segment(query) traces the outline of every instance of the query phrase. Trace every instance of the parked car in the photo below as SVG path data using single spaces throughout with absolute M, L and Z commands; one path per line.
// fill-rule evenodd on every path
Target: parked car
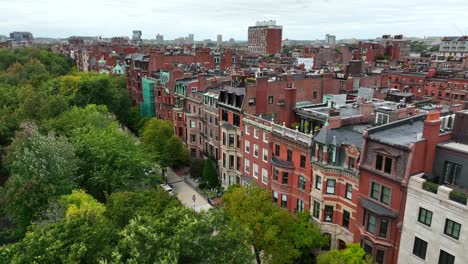
M 169 195 L 172 196 L 174 195 L 174 193 L 171 187 L 172 186 L 170 186 L 167 184 L 162 184 L 160 185 L 162 189 L 163 189 L 167 192 L 168 192 Z

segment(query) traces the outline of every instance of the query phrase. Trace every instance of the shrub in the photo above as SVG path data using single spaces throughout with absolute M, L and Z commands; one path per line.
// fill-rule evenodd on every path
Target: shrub
M 429 181 L 425 181 L 423 184 L 423 189 L 430 192 L 437 194 L 438 190 L 438 187 L 439 185 L 435 183 Z
M 456 202 L 466 205 L 467 204 L 468 196 L 468 195 L 465 194 L 461 192 L 453 190 L 449 195 L 449 199 Z

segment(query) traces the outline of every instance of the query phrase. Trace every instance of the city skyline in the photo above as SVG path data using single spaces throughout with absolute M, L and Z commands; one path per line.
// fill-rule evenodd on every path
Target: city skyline
M 170 2 L 154 3 L 146 0 L 130 1 L 126 0 L 116 1 L 102 1 L 96 2 L 85 0 L 70 8 L 68 3 L 56 0 L 42 1 L 19 0 L 14 2 L 2 4 L 4 9 L 0 23 L 0 35 L 7 35 L 13 31 L 28 31 L 39 37 L 65 38 L 74 35 L 111 37 L 116 36 L 131 36 L 133 30 L 142 30 L 142 39 L 155 39 L 156 34 L 163 34 L 167 40 L 193 33 L 197 41 L 208 39 L 216 40 L 217 34 L 222 34 L 226 39 L 233 38 L 241 41 L 247 39 L 247 28 L 259 20 L 276 20 L 278 24 L 283 26 L 283 38 L 303 40 L 323 39 L 326 33 L 336 35 L 338 39 L 356 38 L 360 39 L 375 38 L 385 34 L 402 34 L 413 37 L 463 35 L 468 33 L 468 25 L 462 12 L 468 8 L 468 2 L 459 0 L 447 0 L 441 9 L 440 4 L 417 0 L 410 3 L 399 0 L 388 3 L 369 1 L 348 1 L 344 3 L 334 0 L 324 0 L 314 4 L 301 0 L 287 0 L 278 5 L 272 5 L 264 0 L 253 2 L 242 0 L 234 2 L 219 1 L 215 3 L 195 3 L 185 0 L 175 0 Z

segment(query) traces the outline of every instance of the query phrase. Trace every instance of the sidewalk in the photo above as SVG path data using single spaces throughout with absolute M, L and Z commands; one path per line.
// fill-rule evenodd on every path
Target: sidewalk
M 167 168 L 167 178 L 168 184 L 172 185 L 173 190 L 176 194 L 178 199 L 187 207 L 192 208 L 198 212 L 212 208 L 212 207 L 204 197 L 200 194 L 191 186 L 183 180 L 185 176 L 177 176 L 171 168 Z M 195 195 L 195 204 L 193 198 Z

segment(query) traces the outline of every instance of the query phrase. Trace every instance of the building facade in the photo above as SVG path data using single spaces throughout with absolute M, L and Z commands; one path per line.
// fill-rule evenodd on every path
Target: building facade
M 271 21 L 256 22 L 256 26 L 249 27 L 248 32 L 248 51 L 255 54 L 276 54 L 281 52 L 282 44 L 282 26 L 277 26 L 275 21 L 271 20 Z

